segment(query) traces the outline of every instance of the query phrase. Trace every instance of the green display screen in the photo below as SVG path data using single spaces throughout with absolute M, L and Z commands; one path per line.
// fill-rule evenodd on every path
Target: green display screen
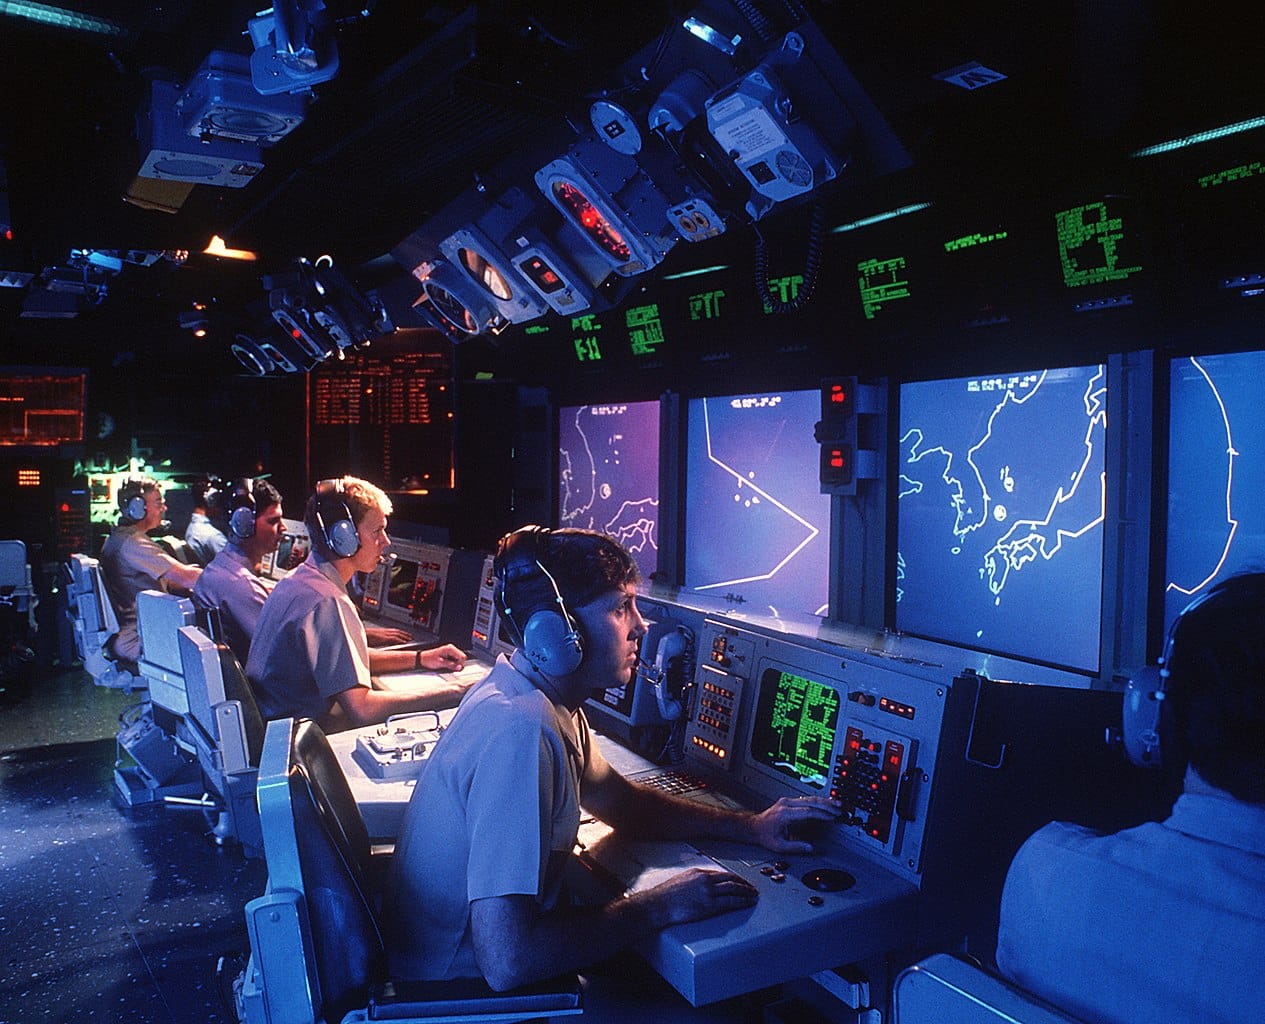
M 1055 214 L 1058 251 L 1064 284 L 1069 288 L 1124 281 L 1144 269 L 1131 255 L 1132 243 L 1128 218 L 1119 201 L 1110 199 L 1072 207 Z
M 830 761 L 839 715 L 840 697 L 834 688 L 785 670 L 768 667 L 762 677 L 751 741 L 751 757 L 758 763 L 815 788 L 823 788 L 830 775 Z

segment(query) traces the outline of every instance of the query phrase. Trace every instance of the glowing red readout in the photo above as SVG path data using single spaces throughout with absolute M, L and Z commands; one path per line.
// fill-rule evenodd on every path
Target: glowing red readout
M 622 262 L 631 259 L 630 248 L 619 233 L 584 194 L 579 188 L 567 182 L 558 181 L 553 184 L 554 195 L 577 223 L 602 250 Z

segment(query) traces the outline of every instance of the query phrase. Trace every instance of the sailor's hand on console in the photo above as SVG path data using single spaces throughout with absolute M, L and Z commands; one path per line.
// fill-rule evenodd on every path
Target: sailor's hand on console
M 460 671 L 466 664 L 466 654 L 458 648 L 451 644 L 447 644 L 420 652 L 420 662 L 421 666 L 432 671 Z
M 838 819 L 841 809 L 839 804 L 825 797 L 807 797 L 793 798 L 783 797 L 750 820 L 754 841 L 769 850 L 782 853 L 811 852 L 813 847 L 807 836 L 819 831 L 826 825 Z
M 371 647 L 380 647 L 398 644 L 406 644 L 414 642 L 414 637 L 403 629 L 392 627 L 372 627 L 366 626 L 367 641 Z
M 660 904 L 663 926 L 685 923 L 752 906 L 758 899 L 758 890 L 741 876 L 725 871 L 694 867 L 685 870 L 643 893 L 644 898 Z

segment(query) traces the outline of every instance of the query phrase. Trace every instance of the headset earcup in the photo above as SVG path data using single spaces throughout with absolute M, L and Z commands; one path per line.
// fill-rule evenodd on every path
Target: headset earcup
M 357 529 L 353 520 L 349 518 L 341 518 L 328 525 L 326 532 L 326 540 L 331 550 L 337 557 L 344 558 L 353 556 L 360 549 L 360 541 Z
M 1127 683 L 1123 698 L 1122 715 L 1122 738 L 1126 753 L 1134 764 L 1146 767 L 1161 767 L 1163 763 L 1163 720 L 1165 703 L 1159 666 L 1147 666 L 1132 676 Z
M 583 649 L 579 636 L 572 630 L 563 616 L 555 611 L 545 610 L 534 613 L 524 627 L 522 650 L 534 667 L 550 676 L 557 677 L 567 675 L 577 670 L 583 658 Z
M 234 536 L 240 539 L 247 539 L 253 536 L 255 532 L 255 512 L 253 508 L 245 505 L 234 508 L 229 517 L 229 527 Z
M 144 519 L 146 514 L 146 503 L 143 494 L 139 494 L 130 498 L 127 503 L 125 509 L 125 513 L 129 519 L 134 522 L 138 522 Z

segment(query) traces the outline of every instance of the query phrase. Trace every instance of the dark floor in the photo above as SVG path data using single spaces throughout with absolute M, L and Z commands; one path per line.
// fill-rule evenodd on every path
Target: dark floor
M 263 891 L 267 871 L 262 860 L 246 861 L 239 849 L 214 846 L 201 810 L 153 805 L 129 809 L 116 797 L 112 778 L 120 714 L 139 697 L 95 687 L 83 671 L 32 667 L 27 676 L 0 689 L 0 1024 L 36 1021 L 219 1022 L 236 1020 L 218 989 L 215 966 L 223 954 L 242 954 L 248 947 L 242 907 Z

